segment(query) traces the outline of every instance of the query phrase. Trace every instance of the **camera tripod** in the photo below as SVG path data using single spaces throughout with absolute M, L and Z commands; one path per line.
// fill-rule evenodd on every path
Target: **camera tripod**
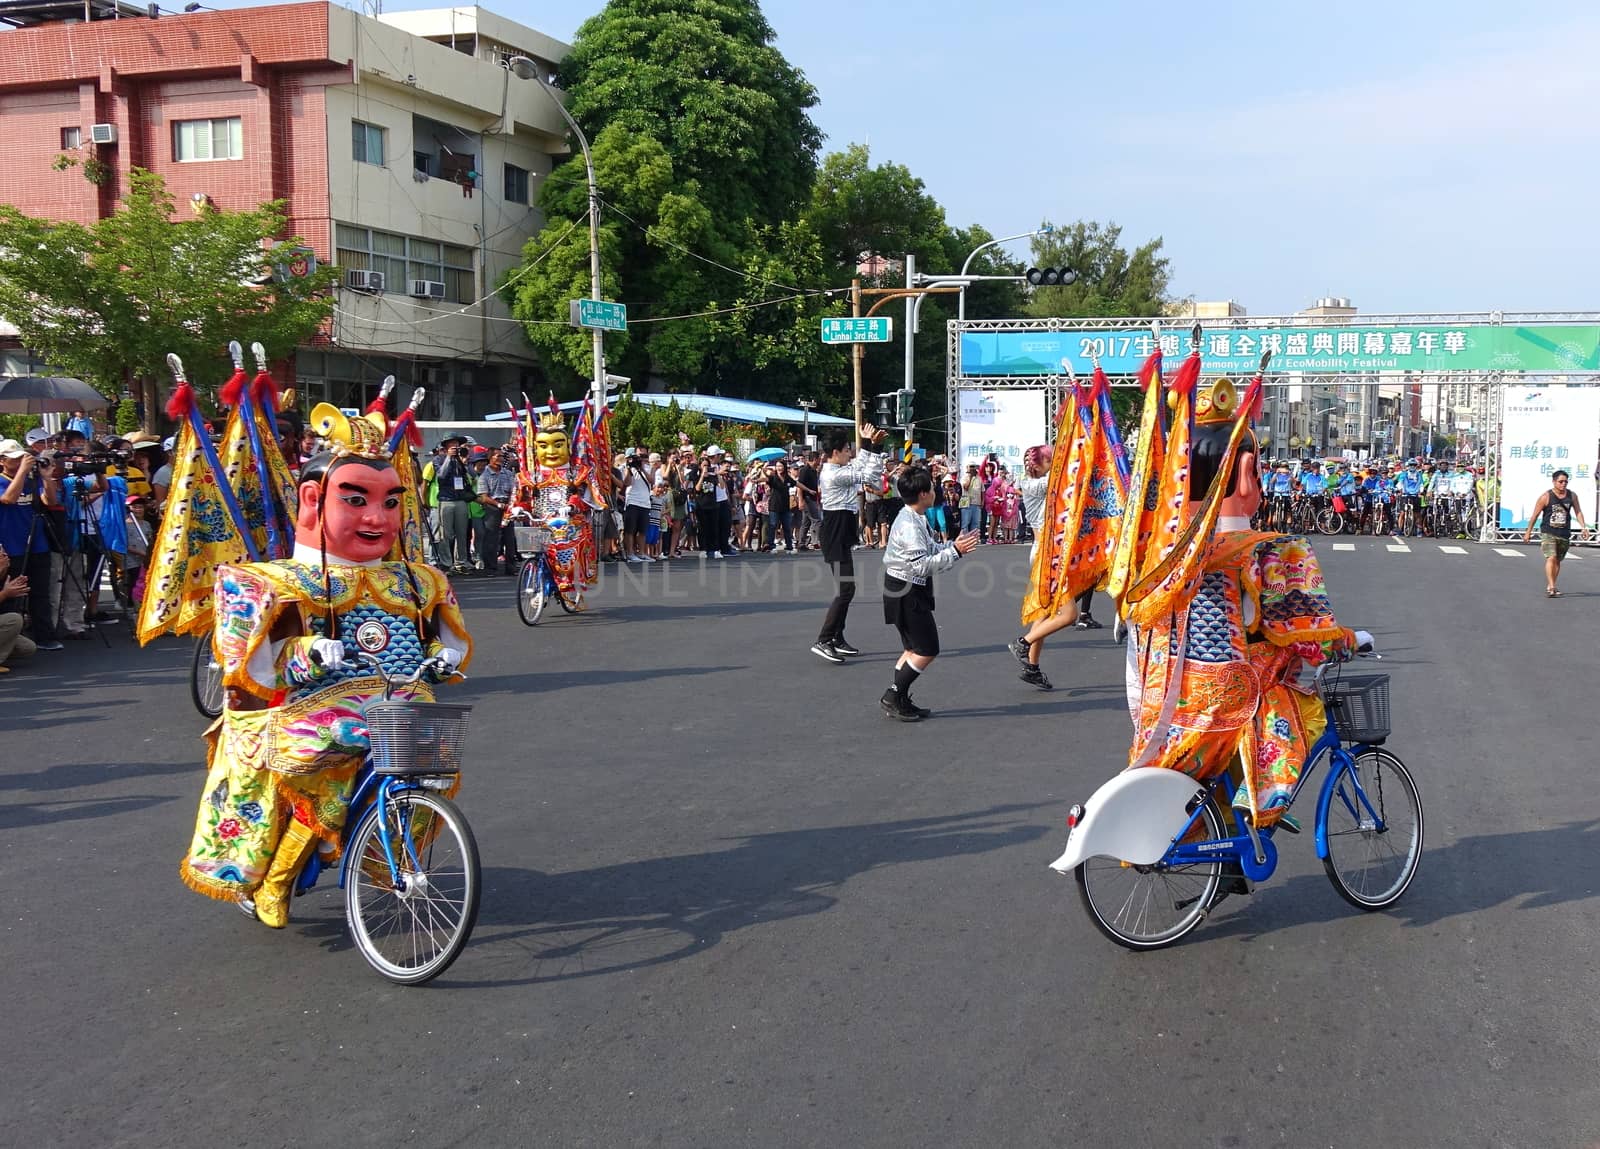
M 93 604 L 98 605 L 98 586 L 106 568 L 107 556 L 103 546 L 97 547 L 97 555 L 87 582 L 80 580 L 73 562 L 74 552 L 68 547 L 48 515 L 41 511 L 43 488 L 42 481 L 34 498 L 25 554 L 31 555 L 36 532 L 42 530 L 46 539 L 62 560 L 62 573 L 57 581 L 56 606 L 54 610 L 53 628 L 57 638 L 66 633 L 64 624 L 69 583 L 85 606 L 84 628 L 94 630 L 106 648 L 110 648 L 110 641 L 102 629 L 95 624 L 89 613 L 91 599 L 85 587 L 92 586 L 96 588 Z M 81 504 L 84 493 L 80 490 L 77 494 Z

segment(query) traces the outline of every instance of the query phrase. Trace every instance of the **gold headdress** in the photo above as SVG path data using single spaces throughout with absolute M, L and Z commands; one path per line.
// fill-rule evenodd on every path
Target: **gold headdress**
M 386 421 L 381 414 L 370 414 L 351 418 L 330 404 L 321 403 L 310 412 L 310 424 L 317 434 L 329 442 L 331 452 L 337 456 L 356 456 L 369 459 L 389 459 Z
M 1239 396 L 1235 386 L 1228 378 L 1220 378 L 1211 383 L 1202 384 L 1197 388 L 1194 410 L 1196 424 L 1205 425 L 1223 424 L 1232 422 L 1237 412 Z
M 566 433 L 566 425 L 564 417 L 559 410 L 547 410 L 538 416 L 537 423 L 537 431 L 541 433 L 560 432 Z

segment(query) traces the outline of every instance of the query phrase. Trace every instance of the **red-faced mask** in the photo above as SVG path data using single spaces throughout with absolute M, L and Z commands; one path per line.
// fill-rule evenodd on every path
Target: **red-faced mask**
M 297 541 L 325 549 L 330 562 L 360 563 L 384 559 L 393 546 L 402 526 L 401 499 L 403 487 L 394 467 L 386 465 L 377 469 L 360 462 L 348 461 L 335 464 L 322 481 L 306 481 L 299 487 L 299 511 L 296 525 Z

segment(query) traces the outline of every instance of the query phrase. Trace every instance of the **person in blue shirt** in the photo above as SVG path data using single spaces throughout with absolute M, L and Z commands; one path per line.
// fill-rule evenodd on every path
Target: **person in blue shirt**
M 1300 479 L 1300 486 L 1302 493 L 1310 497 L 1320 497 L 1325 493 L 1327 481 L 1320 468 L 1320 463 L 1310 461 L 1302 472 Z
M 1267 529 L 1282 531 L 1288 531 L 1290 524 L 1290 504 L 1294 489 L 1294 480 L 1287 463 L 1279 461 L 1265 479 L 1265 489 L 1270 505 L 1266 520 Z
M 1399 504 L 1396 509 L 1396 518 L 1400 533 L 1414 535 L 1418 532 L 1421 496 L 1424 486 L 1424 478 L 1416 459 L 1411 459 L 1396 477 L 1394 485 L 1396 493 L 1399 497 Z
M 1358 483 L 1355 473 L 1346 465 L 1340 464 L 1337 475 L 1337 486 L 1339 494 L 1347 498 L 1356 494 Z
M 72 431 L 82 435 L 85 441 L 92 440 L 94 431 L 93 424 L 83 409 L 73 410 L 70 418 L 66 424 L 66 430 Z
M 21 444 L 11 439 L 0 440 L 0 549 L 8 555 L 11 575 L 27 577 L 29 589 L 29 624 L 33 640 L 40 650 L 62 650 L 57 634 L 50 600 L 51 560 L 44 510 L 58 499 L 57 485 L 48 465 L 44 465 Z

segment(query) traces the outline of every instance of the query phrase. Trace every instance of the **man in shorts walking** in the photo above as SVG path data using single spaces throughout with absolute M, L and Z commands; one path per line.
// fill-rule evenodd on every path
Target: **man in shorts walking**
M 1560 568 L 1570 546 L 1571 524 L 1574 517 L 1585 530 L 1588 526 L 1576 495 L 1569 490 L 1569 472 L 1557 469 L 1552 475 L 1552 489 L 1541 495 L 1535 504 L 1524 535 L 1524 542 L 1530 542 L 1534 523 L 1540 523 L 1541 553 L 1544 557 L 1547 580 L 1547 598 L 1561 597 L 1557 585 Z

